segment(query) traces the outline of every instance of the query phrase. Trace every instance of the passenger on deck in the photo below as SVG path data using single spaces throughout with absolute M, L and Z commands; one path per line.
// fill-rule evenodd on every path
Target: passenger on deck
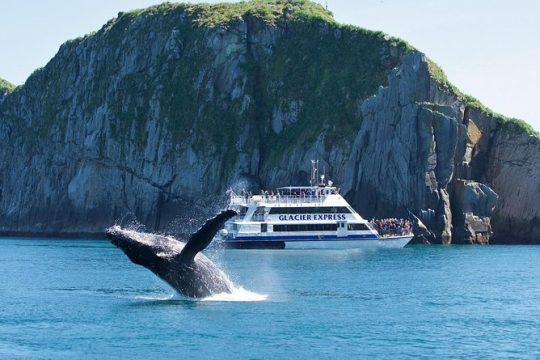
M 406 219 L 388 218 L 386 219 L 372 219 L 370 223 L 377 230 L 381 236 L 398 236 L 407 235 L 411 233 L 412 226 L 409 220 Z

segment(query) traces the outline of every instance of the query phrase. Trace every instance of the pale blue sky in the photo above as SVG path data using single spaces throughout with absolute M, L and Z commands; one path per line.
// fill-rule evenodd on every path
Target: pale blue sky
M 404 39 L 425 53 L 443 68 L 451 81 L 463 91 L 472 95 L 494 110 L 508 116 L 522 118 L 540 130 L 539 86 L 540 82 L 540 3 L 532 0 L 360 0 L 327 0 L 328 6 L 338 21 L 385 32 Z M 96 30 L 120 11 L 144 7 L 162 2 L 153 0 L 94 0 L 90 1 L 62 0 L 34 1 L 0 0 L 0 50 L 0 77 L 20 85 L 35 69 L 44 66 L 54 55 L 63 42 Z

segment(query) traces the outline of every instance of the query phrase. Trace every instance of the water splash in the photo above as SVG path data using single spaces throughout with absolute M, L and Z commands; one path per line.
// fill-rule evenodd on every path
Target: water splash
M 142 300 L 159 301 L 163 301 L 178 300 L 180 299 L 176 293 L 171 293 L 173 294 L 164 294 L 160 296 L 158 295 L 139 295 L 135 297 L 135 299 Z
M 142 295 L 134 296 L 138 300 L 149 301 L 153 303 L 166 303 L 187 302 L 191 303 L 202 302 L 254 302 L 263 301 L 267 299 L 269 295 L 256 293 L 245 289 L 241 287 L 234 287 L 233 293 L 225 293 L 215 294 L 206 298 L 198 299 L 186 297 L 176 292 L 168 294 L 154 295 Z
M 267 299 L 269 295 L 256 293 L 245 289 L 241 287 L 234 287 L 233 293 L 224 293 L 216 294 L 199 300 L 202 301 L 208 301 L 231 302 L 250 302 L 263 301 Z

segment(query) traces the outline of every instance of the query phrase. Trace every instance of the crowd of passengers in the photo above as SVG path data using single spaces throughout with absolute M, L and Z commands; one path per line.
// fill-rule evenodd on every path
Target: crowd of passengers
M 263 198 L 274 199 L 281 196 L 309 197 L 320 196 L 324 196 L 323 190 L 315 190 L 305 189 L 307 190 L 284 191 L 280 192 L 268 191 L 261 190 L 260 194 Z M 247 199 L 253 197 L 253 192 L 249 191 L 242 190 L 240 194 L 243 197 Z M 331 192 L 335 193 L 335 190 Z
M 377 230 L 380 235 L 385 236 L 393 236 L 408 235 L 412 233 L 412 225 L 410 221 L 406 219 L 390 218 L 385 219 L 374 219 L 370 221 L 371 225 Z

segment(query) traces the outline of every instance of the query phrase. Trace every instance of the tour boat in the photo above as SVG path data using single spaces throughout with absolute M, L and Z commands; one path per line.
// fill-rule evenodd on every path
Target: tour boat
M 263 191 L 258 195 L 253 195 L 247 192 L 238 195 L 231 190 L 229 208 L 236 210 L 239 214 L 225 223 L 225 227 L 218 233 L 218 241 L 226 247 L 237 248 L 326 248 L 330 249 L 374 247 L 387 247 L 400 248 L 405 246 L 413 237 L 412 233 L 389 236 L 381 236 L 370 223 L 357 213 L 339 193 L 339 189 L 333 185 L 332 181 L 325 182 L 323 174 L 317 184 L 317 162 L 312 160 L 312 166 L 310 186 L 290 186 L 278 188 L 277 191 Z

